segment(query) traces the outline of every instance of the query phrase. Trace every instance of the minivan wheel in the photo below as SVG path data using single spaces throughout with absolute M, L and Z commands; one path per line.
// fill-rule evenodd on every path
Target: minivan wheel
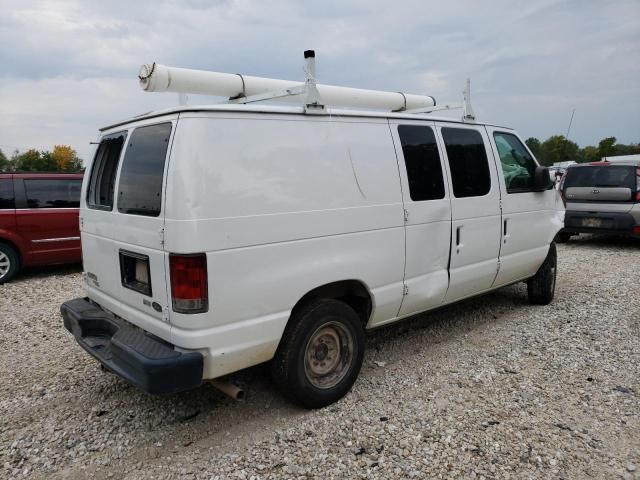
M 362 364 L 364 351 L 364 333 L 360 318 L 352 308 L 344 303 L 333 299 L 320 299 L 304 307 L 293 315 L 282 339 L 277 352 L 271 364 L 272 375 L 276 384 L 285 396 L 307 408 L 320 408 L 335 402 L 348 392 L 357 378 Z
M 555 291 L 557 270 L 557 252 L 555 242 L 550 244 L 548 255 L 536 274 L 527 281 L 529 302 L 533 304 L 547 305 L 553 300 Z
M 17 253 L 14 248 L 4 243 L 0 243 L 0 284 L 7 282 L 14 278 L 19 269 L 19 258 Z

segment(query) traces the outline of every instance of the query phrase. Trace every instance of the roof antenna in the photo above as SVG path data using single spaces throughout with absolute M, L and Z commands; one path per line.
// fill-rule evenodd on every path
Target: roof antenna
M 463 121 L 471 120 L 475 120 L 475 115 L 473 109 L 471 105 L 470 82 L 470 78 L 467 78 L 465 88 L 463 91 L 464 104 L 463 105 Z

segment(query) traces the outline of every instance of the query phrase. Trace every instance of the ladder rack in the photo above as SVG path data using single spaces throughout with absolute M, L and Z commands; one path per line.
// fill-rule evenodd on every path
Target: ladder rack
M 291 81 L 216 72 L 170 67 L 156 63 L 142 65 L 138 75 L 140 87 L 147 92 L 178 92 L 180 105 L 187 105 L 187 94 L 196 94 L 228 97 L 223 103 L 232 104 L 245 104 L 285 98 L 302 104 L 306 113 L 324 114 L 327 106 L 371 110 L 377 110 L 415 114 L 425 114 L 437 111 L 463 108 L 463 120 L 471 120 L 475 119 L 470 102 L 470 83 L 468 79 L 464 92 L 464 103 L 460 105 L 436 105 L 436 100 L 432 96 L 372 90 L 317 84 L 316 79 L 315 52 L 308 50 L 304 52 L 305 66 L 305 79 L 303 83 Z

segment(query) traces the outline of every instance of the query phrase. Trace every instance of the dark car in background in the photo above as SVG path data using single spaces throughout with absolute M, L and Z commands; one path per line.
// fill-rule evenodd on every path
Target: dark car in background
M 79 227 L 79 203 L 83 174 L 55 173 L 13 172 L 15 173 L 0 173 L 0 284 L 11 280 L 22 267 L 69 263 L 81 262 L 81 251 Z
M 566 206 L 565 226 L 556 239 L 561 242 L 569 240 L 571 236 L 580 233 L 604 233 L 622 235 L 640 236 L 640 160 L 617 160 L 573 165 L 569 167 L 560 184 L 560 190 Z

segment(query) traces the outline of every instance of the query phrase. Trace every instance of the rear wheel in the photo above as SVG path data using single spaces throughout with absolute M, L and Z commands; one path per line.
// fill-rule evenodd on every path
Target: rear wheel
M 343 302 L 330 299 L 321 299 L 310 304 L 293 315 L 276 354 L 271 365 L 273 378 L 281 391 L 290 399 L 308 408 L 320 408 L 335 402 L 348 392 L 358 376 L 362 363 L 364 351 L 364 334 L 360 319 L 354 310 Z
M 14 278 L 19 269 L 19 257 L 14 248 L 4 243 L 0 243 L 0 284 L 7 282 Z
M 557 253 L 555 243 L 551 243 L 549 249 L 548 255 L 536 274 L 527 281 L 529 302 L 533 304 L 546 305 L 550 303 L 554 297 L 556 283 L 557 265 Z

